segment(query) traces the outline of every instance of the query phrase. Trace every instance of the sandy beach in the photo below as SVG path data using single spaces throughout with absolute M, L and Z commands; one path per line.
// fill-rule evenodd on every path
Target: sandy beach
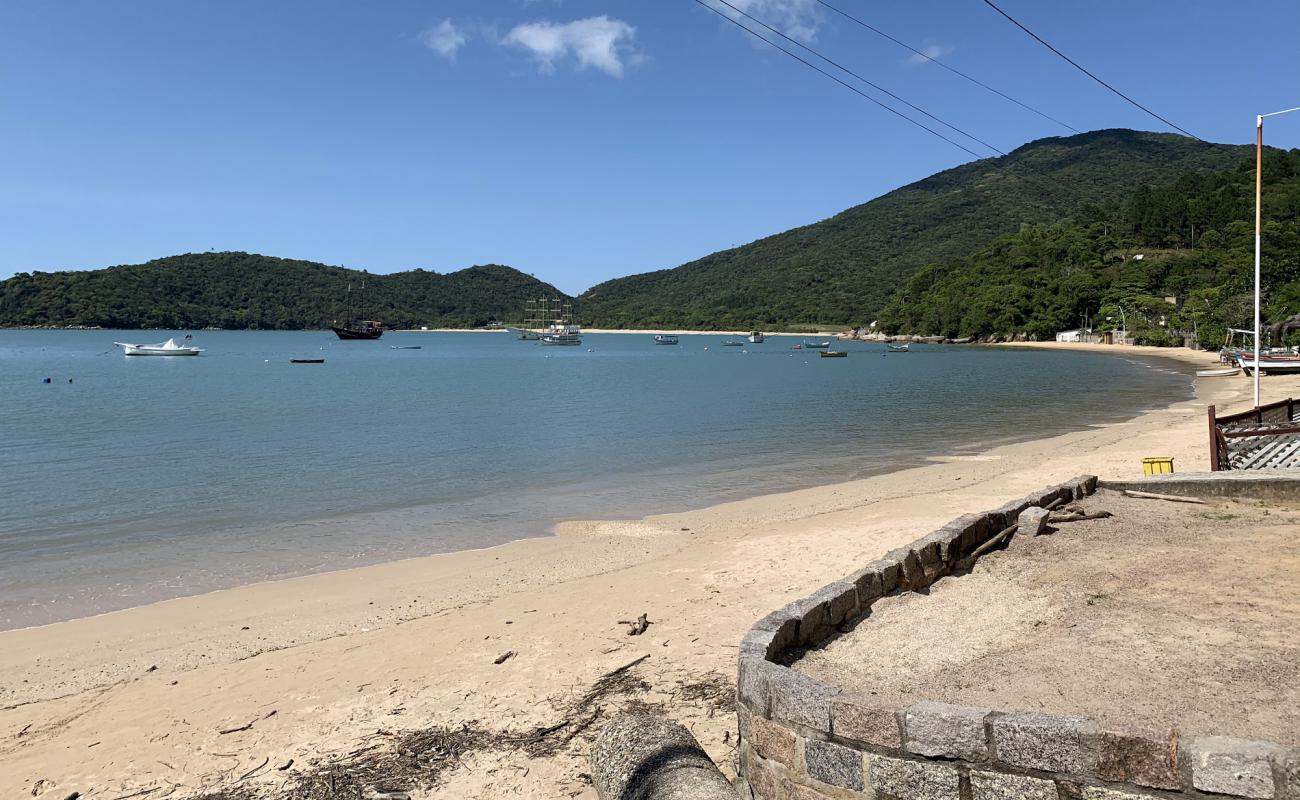
M 633 521 L 563 522 L 556 537 L 242 587 L 59 624 L 0 633 L 0 797 L 65 798 L 74 790 L 89 798 L 186 797 L 217 788 L 277 787 L 311 765 L 384 744 L 390 732 L 440 727 L 490 730 L 497 744 L 449 763 L 435 788 L 419 796 L 455 798 L 590 798 L 585 734 L 630 702 L 658 708 L 690 727 L 717 762 L 729 763 L 736 719 L 699 687 L 733 681 L 738 640 L 754 619 L 965 512 L 998 505 L 1031 489 L 1083 473 L 1119 478 L 1140 474 L 1142 456 L 1173 456 L 1178 472 L 1208 469 L 1205 405 L 1234 410 L 1250 405 L 1250 380 L 1242 377 L 1197 381 L 1195 397 L 1120 423 L 1010 445 L 871 478 Z M 1218 363 L 1213 353 L 1133 347 L 1040 344 L 1031 346 L 1152 355 L 1205 367 Z M 594 702 L 584 697 L 603 675 L 647 655 L 624 674 L 636 676 L 632 691 Z M 1264 402 L 1300 393 L 1300 377 L 1264 378 Z M 652 625 L 642 636 L 629 636 L 623 623 L 644 613 Z M 551 727 L 547 747 L 524 747 Z

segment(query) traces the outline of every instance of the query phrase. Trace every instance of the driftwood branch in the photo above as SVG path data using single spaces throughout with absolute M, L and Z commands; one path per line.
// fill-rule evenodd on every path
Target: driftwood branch
M 650 624 L 647 614 L 643 613 L 635 620 L 619 620 L 617 624 L 625 624 L 629 626 L 628 635 L 633 636 L 640 635 L 646 631 Z
M 1148 499 L 1197 504 L 1209 504 L 1206 500 L 1191 497 L 1154 493 L 1135 490 L 1125 490 L 1124 494 L 1130 497 L 1142 499 Z

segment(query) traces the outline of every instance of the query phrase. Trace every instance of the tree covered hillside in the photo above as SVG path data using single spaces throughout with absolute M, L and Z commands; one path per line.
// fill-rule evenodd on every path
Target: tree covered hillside
M 776 328 L 797 323 L 848 325 L 873 320 L 899 287 L 921 267 L 970 255 L 1024 224 L 1048 223 L 1072 215 L 1086 206 L 1123 202 L 1142 185 L 1170 183 L 1188 171 L 1229 169 L 1249 153 L 1249 147 L 1201 143 L 1182 136 L 1122 130 L 1104 130 L 1074 136 L 1042 139 L 1022 146 L 1006 157 L 976 161 L 926 178 L 817 223 L 714 254 L 676 268 L 617 279 L 596 285 L 580 297 L 583 321 L 609 327 Z
M 1140 188 L 1127 203 L 1089 204 L 1073 217 L 1048 225 L 1026 225 L 969 258 L 953 259 L 921 269 L 901 288 L 879 319 L 885 332 L 958 336 L 1051 338 L 1056 331 L 1079 327 L 1085 313 L 1096 320 L 1096 328 L 1121 327 L 1136 333 L 1140 343 L 1174 344 L 1171 328 L 1197 333 L 1204 345 L 1222 345 L 1228 327 L 1249 328 L 1253 315 L 1254 158 L 1229 171 L 1190 173 L 1167 185 Z M 1265 152 L 1262 256 L 1264 316 L 1267 323 L 1300 312 L 1300 150 L 1272 151 Z
M 353 315 L 381 320 L 390 327 L 473 327 L 495 320 L 518 320 L 527 299 L 564 296 L 554 287 L 506 266 L 476 266 L 446 274 L 417 270 L 381 276 L 312 262 L 235 252 L 181 254 L 144 263 L 90 271 L 21 274 L 0 283 L 0 325 L 92 325 L 127 328 L 173 328 L 290 329 L 321 328 L 348 315 L 348 286 L 353 286 Z

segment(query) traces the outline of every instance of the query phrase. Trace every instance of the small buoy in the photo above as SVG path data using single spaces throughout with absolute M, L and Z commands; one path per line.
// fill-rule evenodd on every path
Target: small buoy
M 704 351 L 708 351 L 710 347 L 706 346 L 702 349 L 704 349 Z
M 588 348 L 587 352 L 594 352 L 594 349 L 592 348 Z
M 47 377 L 43 379 L 43 383 L 48 384 L 52 383 L 51 378 Z
M 269 363 L 269 359 L 264 359 L 264 363 Z

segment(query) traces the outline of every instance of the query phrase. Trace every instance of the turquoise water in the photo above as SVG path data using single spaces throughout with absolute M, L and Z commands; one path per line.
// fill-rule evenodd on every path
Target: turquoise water
M 1151 405 L 1191 396 L 1189 377 L 1158 363 L 1096 355 L 957 346 L 913 346 L 913 353 L 882 355 L 883 345 L 845 342 L 845 360 L 789 351 L 796 338 L 770 337 L 766 344 L 724 349 L 722 336 L 682 336 L 680 346 L 654 346 L 646 335 L 587 334 L 581 348 L 554 348 L 490 333 L 390 333 L 378 342 L 341 342 L 321 332 L 202 332 L 195 339 L 207 351 L 198 358 L 124 358 L 113 340 L 152 342 L 183 334 L 162 332 L 4 330 L 0 340 L 0 629 L 39 624 L 268 578 L 502 543 L 545 534 L 557 519 L 641 516 L 898 469 L 935 454 L 968 452 L 988 445 L 1125 418 Z M 290 365 L 293 357 L 326 357 L 324 365 Z

